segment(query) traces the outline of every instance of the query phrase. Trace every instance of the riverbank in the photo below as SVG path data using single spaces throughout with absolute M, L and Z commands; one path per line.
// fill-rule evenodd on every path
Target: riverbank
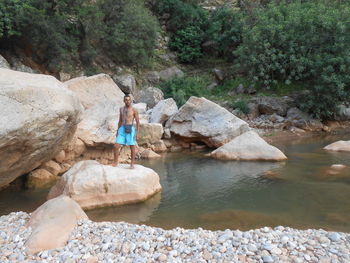
M 199 229 L 189 229 L 177 228 L 169 230 L 142 225 L 130 224 L 123 222 L 102 222 L 98 223 L 87 220 L 80 221 L 72 233 L 68 242 L 65 247 L 41 252 L 33 256 L 25 255 L 25 242 L 31 233 L 31 229 L 25 227 L 31 215 L 23 212 L 19 212 L 0 217 L 0 262 L 7 262 L 145 262 L 317 262 L 321 263 L 332 262 L 350 262 L 350 234 L 338 232 L 329 232 L 319 229 L 299 230 L 280 226 L 273 228 L 266 227 L 244 232 L 237 230 L 213 231 Z

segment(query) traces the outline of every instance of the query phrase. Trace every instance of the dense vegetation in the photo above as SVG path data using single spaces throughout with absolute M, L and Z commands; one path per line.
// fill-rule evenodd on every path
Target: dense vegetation
M 66 70 L 81 63 L 86 67 L 92 66 L 94 59 L 100 55 L 106 55 L 115 62 L 130 65 L 146 65 L 153 54 L 159 29 L 157 20 L 144 5 L 142 0 L 98 0 L 94 1 L 76 0 L 0 0 L 0 40 L 2 46 L 23 45 L 24 41 L 35 52 L 34 57 L 37 63 L 46 64 L 49 70 L 54 72 L 62 68 Z
M 301 108 L 319 118 L 325 119 L 332 118 L 340 103 L 347 103 L 350 92 L 350 1 L 302 0 L 239 0 L 234 8 L 225 5 L 212 11 L 208 11 L 199 5 L 197 0 L 97 0 L 93 1 L 77 0 L 0 0 L 0 40 L 1 48 L 17 46 L 32 50 L 33 59 L 40 64 L 44 64 L 49 71 L 71 70 L 76 67 L 93 68 L 99 60 L 103 62 L 107 58 L 117 64 L 141 67 L 152 65 L 160 23 L 165 24 L 167 32 L 170 36 L 169 48 L 176 52 L 179 62 L 187 64 L 202 63 L 203 59 L 214 58 L 230 62 L 233 79 L 244 79 L 255 82 L 255 86 L 268 91 L 280 86 L 288 87 L 292 90 L 300 86 L 305 94 L 299 102 Z M 167 95 L 174 96 L 181 105 L 190 95 L 212 95 L 205 88 L 208 83 L 198 78 L 186 77 L 182 79 L 174 79 L 161 85 Z M 227 91 L 224 84 L 215 89 L 222 95 Z

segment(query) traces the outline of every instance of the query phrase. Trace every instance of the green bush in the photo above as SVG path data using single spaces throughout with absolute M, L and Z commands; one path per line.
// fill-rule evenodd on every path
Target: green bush
M 176 77 L 160 84 L 159 88 L 163 91 L 165 98 L 173 98 L 176 102 L 179 107 L 183 105 L 191 96 L 196 96 L 200 97 L 205 96 L 209 94 L 208 90 L 205 88 L 209 85 L 209 80 L 205 78 L 201 77 Z
M 239 100 L 237 101 L 232 103 L 231 107 L 235 109 L 237 109 L 241 112 L 245 114 L 249 114 L 250 111 L 248 106 L 247 101 L 243 100 Z
M 337 109 L 337 105 L 342 100 L 349 89 L 350 77 L 348 73 L 350 69 L 350 7 L 348 3 L 344 4 L 315 1 L 304 3 L 297 2 L 289 4 L 284 3 L 278 4 L 270 4 L 265 8 L 255 9 L 253 26 L 248 25 L 244 27 L 242 43 L 235 54 L 239 56 L 241 65 L 252 78 L 263 83 L 267 88 L 279 81 L 283 81 L 287 84 L 294 83 L 301 83 L 311 91 L 301 104 L 302 108 L 317 117 L 324 119 L 329 118 Z
M 241 42 L 242 34 L 242 29 L 243 25 L 242 20 L 242 16 L 241 12 L 231 9 L 226 6 L 222 6 L 224 7 L 218 8 L 211 13 L 209 19 L 209 25 L 205 35 L 206 40 L 210 41 L 214 41 L 216 48 L 217 53 L 221 56 L 227 58 L 232 59 L 233 55 L 233 51 L 238 47 Z

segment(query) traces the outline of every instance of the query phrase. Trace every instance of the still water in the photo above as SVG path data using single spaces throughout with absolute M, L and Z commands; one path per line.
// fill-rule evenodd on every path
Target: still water
M 220 161 L 206 157 L 204 152 L 194 152 L 170 153 L 163 155 L 162 159 L 143 161 L 139 163 L 154 169 L 160 176 L 161 184 L 163 188 L 162 192 L 143 203 L 117 207 L 103 208 L 87 211 L 89 218 L 95 221 L 125 221 L 133 223 L 139 223 L 168 229 L 176 227 L 193 228 L 200 227 L 213 230 L 230 228 L 245 230 L 265 226 L 274 226 L 281 225 L 299 228 L 321 228 L 331 230 L 350 232 L 350 153 L 332 153 L 321 150 L 324 146 L 337 140 L 350 140 L 350 135 L 345 134 L 324 137 L 306 138 L 283 144 L 276 144 L 288 157 L 287 161 L 278 163 L 270 162 L 254 162 Z M 0 192 L 0 215 L 19 210 L 30 212 L 44 202 L 48 189 L 36 190 L 7 190 Z M 331 174 L 330 168 L 331 164 L 343 164 L 348 166 L 337 174 Z

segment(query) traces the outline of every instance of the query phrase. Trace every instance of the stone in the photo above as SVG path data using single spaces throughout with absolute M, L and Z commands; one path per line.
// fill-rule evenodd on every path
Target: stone
M 59 80 L 63 82 L 67 81 L 72 78 L 70 74 L 68 73 L 63 72 L 59 72 Z
M 184 72 L 182 70 L 175 66 L 168 68 L 159 72 L 160 80 L 162 81 L 166 81 L 172 78 L 177 77 L 182 77 L 184 76 Z
M 140 165 L 135 165 L 135 169 L 129 169 L 129 165 L 125 164 L 120 164 L 116 167 L 104 165 L 92 160 L 82 161 L 77 163 L 67 172 L 60 179 L 51 189 L 48 195 L 48 199 L 61 195 L 68 195 L 74 200 L 83 208 L 91 208 L 140 202 L 144 201 L 161 190 L 158 174 L 151 169 Z
M 115 75 L 114 74 L 113 79 L 121 90 L 125 93 L 128 94 L 133 94 L 136 87 L 136 82 L 134 76 L 130 74 L 127 74 L 123 75 Z
M 346 106 L 342 104 L 343 105 L 340 105 L 335 119 L 338 120 L 342 121 L 346 121 L 350 120 L 350 107 L 346 107 Z
M 249 101 L 259 105 L 258 106 L 260 114 L 265 114 L 270 115 L 274 113 L 276 113 L 281 116 L 286 116 L 287 114 L 287 110 L 294 105 L 294 101 L 290 98 L 286 96 L 287 97 L 273 97 L 259 96 L 261 97 L 256 97 Z
M 142 102 L 146 103 L 149 108 L 153 108 L 159 101 L 163 100 L 164 96 L 163 92 L 159 89 L 154 87 L 148 87 L 148 88 L 140 90 L 136 95 L 135 93 L 135 100 L 138 102 Z
M 237 94 L 244 94 L 245 92 L 245 90 L 243 84 L 239 84 L 239 86 L 237 86 L 236 91 Z
M 251 85 L 246 89 L 246 93 L 250 95 L 256 94 L 257 92 L 257 91 L 253 85 Z
M 4 57 L 0 55 L 0 68 L 4 68 L 9 69 L 11 68 L 10 65 Z
M 154 151 L 157 153 L 165 152 L 167 151 L 167 147 L 163 140 L 158 141 L 160 142 L 156 142 L 152 145 L 154 146 Z
M 218 83 L 214 82 L 210 84 L 205 88 L 210 91 L 211 91 L 215 89 L 218 85 Z
M 153 84 L 158 84 L 160 81 L 160 76 L 159 72 L 155 71 L 150 71 L 145 74 L 145 77 L 148 82 L 149 83 L 155 85 Z
M 36 169 L 29 173 L 26 183 L 26 186 L 29 188 L 39 188 L 44 186 L 58 179 L 59 178 L 48 171 L 44 169 Z
M 170 128 L 171 133 L 188 142 L 195 142 L 200 141 L 205 143 L 210 147 L 219 147 L 230 141 L 234 138 L 249 130 L 248 124 L 244 121 L 238 118 L 222 107 L 204 98 L 200 98 L 192 96 L 167 123 Z
M 36 168 L 42 163 L 51 159 L 67 146 L 73 135 L 80 120 L 82 107 L 78 99 L 72 92 L 65 88 L 65 85 L 52 76 L 19 72 L 7 69 L 0 68 L 0 123 L 2 124 L 0 128 L 0 187 L 6 185 L 21 175 L 29 172 Z
M 54 160 L 58 162 L 59 163 L 63 163 L 66 157 L 65 155 L 65 151 L 63 150 L 59 152 L 54 158 Z
M 332 164 L 330 168 L 333 169 L 337 170 L 341 170 L 345 168 L 346 168 L 346 166 L 342 164 L 333 164 L 333 166 Z
M 52 175 L 57 176 L 61 171 L 61 166 L 56 162 L 52 160 L 49 161 L 44 163 L 38 168 L 40 168 L 46 170 L 52 174 Z
M 171 98 L 159 101 L 153 109 L 150 118 L 150 122 L 153 123 L 159 123 L 163 125 L 164 125 L 166 121 L 178 111 L 178 108 L 174 99 Z
M 31 74 L 38 73 L 40 72 L 36 70 L 34 70 L 28 66 L 23 64 L 23 62 L 18 58 L 12 58 L 12 67 L 11 67 L 13 70 L 28 73 L 33 73 Z
M 230 160 L 247 160 L 251 161 L 255 160 L 264 161 L 280 161 L 288 159 L 280 150 L 264 141 L 256 132 L 252 131 L 248 131 L 237 137 L 228 143 L 222 146 L 210 153 L 210 156 L 217 159 Z
M 119 108 L 124 105 L 124 94 L 109 76 L 105 74 L 98 74 L 98 75 L 87 77 L 81 77 L 72 79 L 65 83 L 69 89 L 73 91 L 78 97 L 84 107 L 84 111 L 82 116 L 82 120 L 79 124 L 77 130 L 76 135 L 85 145 L 90 147 L 110 145 L 115 143 L 115 137 L 119 116 Z
M 149 149 L 146 149 L 142 151 L 141 154 L 141 158 L 144 159 L 149 159 L 160 158 L 161 156 L 155 152 Z
M 216 79 L 219 83 L 223 82 L 224 78 L 225 80 L 225 75 L 223 71 L 219 69 L 215 68 L 213 70 L 214 75 Z
M 84 212 L 75 201 L 66 196 L 62 195 L 58 197 L 47 201 L 33 212 L 27 225 L 32 228 L 32 232 L 25 244 L 27 253 L 32 254 L 36 253 L 40 251 L 59 248 L 65 245 L 68 240 L 73 228 L 77 225 L 77 221 L 81 219 L 89 219 Z
M 147 112 L 147 104 L 145 103 L 137 103 L 132 106 L 138 111 L 139 115 L 139 119 L 140 123 L 149 123 L 149 119 L 150 117 L 148 113 Z
M 153 144 L 158 142 L 161 140 L 163 133 L 163 127 L 161 124 L 157 123 L 142 123 L 144 124 L 140 124 L 140 131 L 138 143 L 140 145 Z
M 346 152 L 350 152 L 350 140 L 346 141 L 341 140 L 336 142 L 335 142 L 324 147 L 323 149 L 329 151 L 335 151 Z
M 166 139 L 170 139 L 171 137 L 171 133 L 169 128 L 164 128 L 163 138 Z

